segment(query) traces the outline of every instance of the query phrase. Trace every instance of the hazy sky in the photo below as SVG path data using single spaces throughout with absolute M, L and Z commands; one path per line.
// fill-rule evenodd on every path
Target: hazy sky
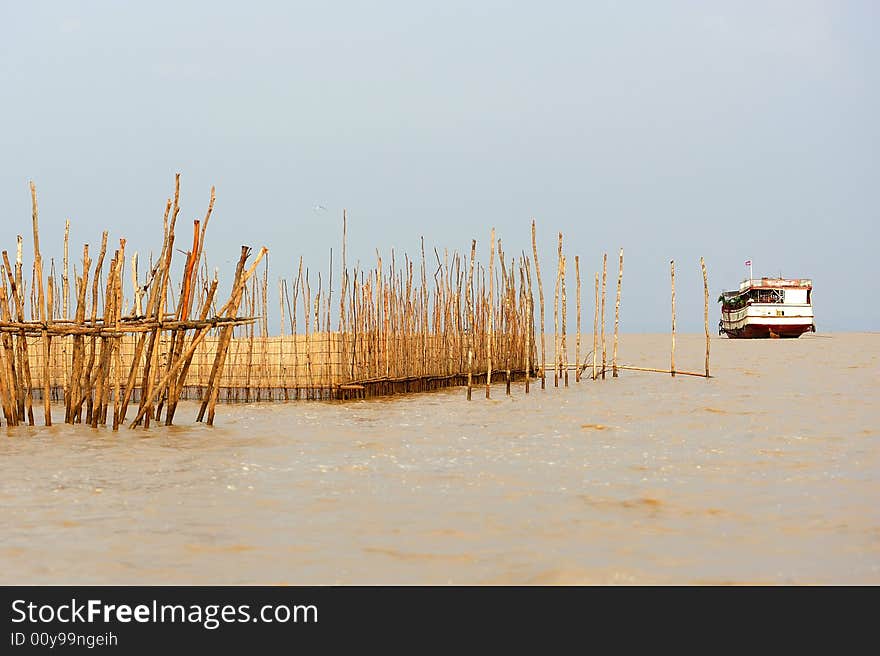
M 708 262 L 712 300 L 745 276 L 744 259 L 753 259 L 755 273 L 812 277 L 819 330 L 880 330 L 878 239 L 880 2 L 457 2 L 153 2 L 1 2 L 0 14 L 0 246 L 13 252 L 19 231 L 30 245 L 29 179 L 39 188 L 44 254 L 59 255 L 65 217 L 73 220 L 72 239 L 97 245 L 103 227 L 142 253 L 159 245 L 163 207 L 177 171 L 183 173 L 181 226 L 203 215 L 212 183 L 217 186 L 217 205 L 206 245 L 210 259 L 228 279 L 240 244 L 270 247 L 270 275 L 291 275 L 300 253 L 313 268 L 325 268 L 330 246 L 338 257 L 342 207 L 350 209 L 349 260 L 374 261 L 376 249 L 416 252 L 421 234 L 429 245 L 465 250 L 475 237 L 483 253 L 494 225 L 511 255 L 528 246 L 530 217 L 537 217 L 545 278 L 555 263 L 555 232 L 564 231 L 568 255 L 581 255 L 587 298 L 604 249 L 615 264 L 617 247 L 626 248 L 622 330 L 668 331 L 668 260 L 676 259 L 679 329 L 702 329 L 701 254 Z

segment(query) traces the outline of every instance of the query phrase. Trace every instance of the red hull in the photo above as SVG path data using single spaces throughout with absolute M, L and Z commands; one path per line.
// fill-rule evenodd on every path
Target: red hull
M 782 325 L 756 324 L 752 323 L 738 330 L 723 330 L 729 338 L 755 339 L 762 338 L 796 338 L 806 332 L 815 332 L 813 324 L 787 325 Z

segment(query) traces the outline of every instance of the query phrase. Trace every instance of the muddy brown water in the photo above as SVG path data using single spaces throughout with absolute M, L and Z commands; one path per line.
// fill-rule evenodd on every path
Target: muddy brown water
M 196 405 L 189 403 L 178 412 L 180 426 L 118 432 L 66 426 L 0 429 L 0 584 L 262 583 L 433 583 L 880 583 L 880 334 L 807 335 L 797 340 L 740 341 L 712 338 L 712 380 L 623 371 L 619 378 L 554 388 L 552 378 L 526 396 L 520 383 L 505 397 L 503 384 L 494 386 L 489 402 L 479 393 L 467 404 L 463 389 L 368 401 L 269 403 L 219 406 L 215 429 L 191 424 Z M 645 366 L 668 366 L 668 335 L 623 335 L 620 361 Z M 676 364 L 680 369 L 702 370 L 702 335 L 677 336 Z

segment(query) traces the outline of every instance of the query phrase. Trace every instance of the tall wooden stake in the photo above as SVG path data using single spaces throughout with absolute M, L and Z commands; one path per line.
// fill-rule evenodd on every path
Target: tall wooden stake
M 577 297 L 576 302 L 577 313 L 576 322 L 576 373 L 575 378 L 576 382 L 580 382 L 581 372 L 581 364 L 580 360 L 581 346 L 581 279 L 579 267 L 579 256 L 575 255 Z
M 532 223 L 532 242 L 537 284 L 539 292 L 540 314 L 541 348 L 541 388 L 545 390 L 546 380 L 546 376 L 545 372 L 546 366 L 545 323 L 545 309 L 543 289 L 541 278 L 539 261 L 536 243 L 536 232 L 535 221 L 533 218 Z
M 597 360 L 598 338 L 599 299 L 599 275 L 597 271 L 595 274 L 595 298 L 594 313 L 593 336 L 592 361 L 592 379 L 595 381 L 597 377 Z
M 708 315 L 709 299 L 707 271 L 703 256 L 700 261 L 702 271 L 704 287 L 704 323 L 706 343 L 705 356 L 705 373 L 707 380 L 710 376 L 710 370 L 709 366 L 710 356 L 710 346 L 709 323 Z
M 487 368 L 486 391 L 486 398 L 490 399 L 490 392 L 492 369 L 492 347 L 494 324 L 493 295 L 494 291 L 493 280 L 495 249 L 495 230 L 493 226 L 491 233 L 491 242 L 489 268 L 489 281 L 488 288 L 489 299 L 488 306 L 489 310 L 487 340 Z
M 619 319 L 621 296 L 621 289 L 623 270 L 623 249 L 621 248 L 619 252 L 619 262 L 615 311 L 615 323 L 613 341 L 612 364 L 612 374 L 614 378 L 618 377 L 618 362 L 617 360 L 618 354 Z
M 562 312 L 562 318 L 561 323 L 562 327 L 561 346 L 560 365 L 564 370 L 564 384 L 567 388 L 569 384 L 568 365 L 567 340 L 567 310 L 565 281 L 566 259 L 564 255 L 561 259 L 561 281 L 560 288 Z
M 557 262 L 557 273 L 554 291 L 554 387 L 558 387 L 561 367 L 560 360 L 561 356 L 560 339 L 559 312 L 561 268 L 562 254 L 561 256 L 562 242 L 562 234 L 559 232 Z
M 473 367 L 474 353 L 474 337 L 475 327 L 474 310 L 473 287 L 473 279 L 476 245 L 476 240 L 472 240 L 470 260 L 466 291 L 466 301 L 468 317 L 468 336 L 467 340 L 468 350 L 467 399 L 469 402 L 472 398 Z M 423 326 L 423 331 L 427 331 L 427 326 Z
M 670 372 L 673 377 L 675 377 L 675 328 L 676 324 L 675 307 L 675 269 L 674 260 L 670 260 L 671 284 L 671 314 L 672 318 L 671 341 L 671 359 Z
M 602 359 L 601 376 L 603 380 L 605 379 L 606 361 L 606 355 L 607 347 L 605 335 L 606 321 L 605 315 L 607 278 L 607 252 L 603 256 L 602 287 L 601 310 L 601 331 L 602 353 Z

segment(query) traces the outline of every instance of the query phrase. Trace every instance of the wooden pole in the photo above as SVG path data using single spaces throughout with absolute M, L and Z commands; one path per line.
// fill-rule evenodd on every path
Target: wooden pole
M 562 315 L 561 322 L 562 331 L 561 340 L 560 367 L 565 371 L 560 374 L 564 376 L 564 384 L 567 388 L 569 384 L 567 344 L 567 310 L 565 281 L 566 259 L 563 255 L 560 262 L 561 266 L 560 292 L 561 296 Z
M 558 387 L 561 370 L 561 359 L 559 313 L 560 289 L 562 270 L 562 234 L 561 231 L 558 235 L 557 268 L 557 273 L 554 291 L 554 387 Z
M 581 279 L 579 265 L 579 256 L 575 255 L 575 259 L 577 296 L 576 303 L 577 312 L 576 323 L 576 371 L 575 378 L 576 382 L 580 382 L 581 372 L 581 363 L 580 359 L 581 349 Z
M 132 315 L 137 318 L 143 314 L 142 307 L 142 290 L 139 283 L 138 276 L 138 254 L 136 250 L 132 255 L 131 264 L 131 278 L 133 289 L 133 302 Z
M 68 218 L 65 222 L 65 228 L 63 248 L 62 292 L 62 312 L 62 316 L 65 322 L 69 320 L 69 304 L 70 298 L 69 275 L 69 240 L 70 222 Z M 61 343 L 61 358 L 64 377 L 63 382 L 63 392 L 65 403 L 69 393 L 69 374 L 67 354 L 67 345 L 69 340 L 62 338 Z
M 476 245 L 475 238 L 472 242 L 470 260 L 466 291 L 466 300 L 468 316 L 468 352 L 467 359 L 468 363 L 467 384 L 467 400 L 470 401 L 472 397 L 473 362 L 474 356 L 474 334 L 475 330 L 473 288 L 473 279 Z M 424 325 L 423 331 L 427 329 Z
M 68 218 L 65 223 L 65 228 L 63 252 L 62 292 L 63 296 L 63 317 L 65 321 L 69 320 L 69 300 L 70 294 L 68 273 L 69 274 L 68 260 L 69 250 L 69 240 L 70 222 Z
M 8 425 L 15 426 L 22 420 L 23 416 L 20 411 L 17 391 L 19 387 L 15 362 L 16 356 L 16 348 L 13 335 L 5 332 L 0 337 L 0 358 L 2 358 L 3 370 L 0 374 L 5 379 L 6 401 L 4 408 Z M 9 275 L 8 266 L 8 258 L 3 250 L 3 258 L 4 264 L 0 266 L 0 317 L 5 322 L 11 322 L 12 317 L 8 301 L 7 289 L 5 276 Z
M 73 339 L 71 372 L 67 386 L 68 395 L 65 399 L 65 423 L 76 423 L 75 410 L 79 402 L 80 395 L 83 393 L 80 386 L 83 363 L 84 335 L 75 335 Z M 91 263 L 88 244 L 83 246 L 83 272 L 77 286 L 77 302 L 75 312 L 75 325 L 82 327 L 85 318 L 87 285 Z
M 494 308 L 493 304 L 494 296 L 493 278 L 495 250 L 495 230 L 493 226 L 491 230 L 491 239 L 489 268 L 488 301 L 488 328 L 486 336 L 487 352 L 487 368 L 486 391 L 486 398 L 490 399 L 490 393 L 492 369 L 492 345 L 494 325 Z
M 78 422 L 82 420 L 82 404 L 86 402 L 86 423 L 91 424 L 92 414 L 96 400 L 92 393 L 94 383 L 98 374 L 98 369 L 95 364 L 98 342 L 97 336 L 91 335 L 88 360 L 82 374 L 81 388 L 85 393 L 79 400 L 75 413 Z M 91 324 L 95 325 L 98 314 L 98 308 L 99 292 L 103 262 L 106 254 L 108 231 L 103 231 L 102 236 L 102 243 L 93 278 L 91 312 Z
M 597 359 L 598 337 L 599 298 L 599 275 L 597 271 L 595 274 L 595 298 L 594 313 L 593 336 L 592 361 L 592 379 L 595 381 L 597 377 Z
M 619 369 L 637 371 L 662 373 L 667 374 L 671 373 L 671 370 L 667 370 L 655 368 L 640 367 L 622 364 L 618 366 Z M 678 370 L 675 373 L 679 375 L 686 375 L 698 377 L 705 377 L 704 372 L 693 372 Z
M 346 307 L 346 299 L 348 292 L 348 285 L 349 275 L 347 267 L 347 258 L 346 248 L 347 234 L 347 211 L 344 207 L 343 212 L 343 221 L 341 263 L 340 292 L 339 333 L 341 344 L 339 351 L 339 370 L 343 379 L 348 369 L 345 361 L 348 353 L 349 327 L 347 320 Z
M 603 256 L 602 287 L 601 310 L 601 331 L 602 353 L 602 359 L 601 376 L 603 380 L 605 379 L 606 365 L 606 353 L 607 347 L 605 335 L 606 321 L 605 315 L 607 278 L 607 252 Z
M 527 305 L 526 309 L 525 326 L 525 392 L 527 395 L 530 391 L 530 384 L 532 361 L 531 363 L 532 343 L 532 336 L 534 327 L 533 308 L 531 278 L 529 261 L 523 252 L 523 260 L 528 288 L 526 292 L 526 301 Z
M 705 357 L 705 375 L 707 379 L 710 377 L 710 345 L 709 322 L 708 316 L 709 300 L 707 273 L 705 262 L 701 255 L 700 261 L 702 272 L 704 287 L 704 325 L 706 342 Z
M 120 423 L 122 368 L 121 347 L 124 339 L 120 337 L 113 340 L 113 350 L 115 374 L 114 379 L 114 406 L 112 427 L 114 431 L 118 429 Z M 123 273 L 125 265 L 125 251 L 126 239 L 120 239 L 120 250 L 117 273 L 116 303 L 114 321 L 118 331 L 123 311 Z
M 670 260 L 671 286 L 671 315 L 672 319 L 671 338 L 671 361 L 670 372 L 673 378 L 676 374 L 675 369 L 675 328 L 676 324 L 675 309 L 675 269 L 674 260 Z
M 268 253 L 268 249 L 262 248 L 247 271 L 241 272 L 245 262 L 250 252 L 250 248 L 243 247 L 237 270 L 238 274 L 234 283 L 233 290 L 228 301 L 220 310 L 219 314 L 227 313 L 227 317 L 235 317 L 238 310 L 244 288 L 248 280 L 253 274 L 263 257 Z M 232 327 L 224 327 L 218 345 L 212 373 L 219 373 L 223 367 L 232 333 Z M 207 409 L 207 425 L 213 425 L 215 407 L 219 393 L 219 384 L 210 389 L 208 400 L 202 404 L 197 420 L 201 422 Z
M 49 319 L 44 292 L 42 261 L 39 242 L 38 207 L 35 185 L 31 180 L 30 187 L 32 202 L 32 222 L 35 276 L 38 290 L 38 307 L 39 319 L 44 327 L 41 337 L 41 343 L 43 347 L 42 359 L 43 397 L 45 426 L 52 426 L 51 410 L 50 383 L 49 377 L 50 373 L 50 348 L 51 340 L 47 331 L 47 323 Z
M 33 414 L 30 367 L 26 336 L 24 329 L 19 332 L 17 344 L 19 362 L 18 373 L 18 415 L 23 419 L 26 414 L 29 425 L 34 426 Z M 10 288 L 10 293 L 14 300 L 18 321 L 22 323 L 26 321 L 21 283 L 21 238 L 19 235 L 17 258 L 14 278 L 6 250 L 2 253 Z
M 621 248 L 619 252 L 619 261 L 617 287 L 615 310 L 615 321 L 613 341 L 612 364 L 612 377 L 618 377 L 618 368 L 617 364 L 618 360 L 619 319 L 620 315 L 621 290 L 623 270 L 623 249 Z
M 543 289 L 540 271 L 540 267 L 536 243 L 536 232 L 535 221 L 533 218 L 531 233 L 536 276 L 536 282 L 539 292 L 540 316 L 541 346 L 541 388 L 545 390 L 546 380 L 546 355 L 545 332 L 545 309 Z

